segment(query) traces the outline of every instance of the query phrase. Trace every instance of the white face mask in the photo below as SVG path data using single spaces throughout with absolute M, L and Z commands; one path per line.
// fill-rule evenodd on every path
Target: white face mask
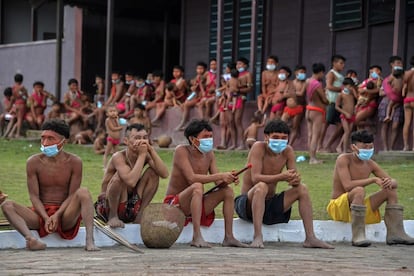
M 279 73 L 278 76 L 279 80 L 283 81 L 286 80 L 286 74 L 284 73 Z
M 274 71 L 276 69 L 276 65 L 274 64 L 267 64 L 266 67 L 266 69 L 270 71 Z

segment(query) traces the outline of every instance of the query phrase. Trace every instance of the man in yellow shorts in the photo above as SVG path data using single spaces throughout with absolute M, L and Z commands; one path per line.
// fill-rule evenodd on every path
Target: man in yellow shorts
M 406 234 L 403 225 L 403 207 L 398 205 L 397 186 L 396 180 L 391 178 L 376 162 L 371 159 L 374 151 L 373 135 L 364 130 L 352 133 L 351 138 L 351 144 L 352 153 L 348 153 L 342 154 L 337 158 L 334 173 L 332 196 L 327 208 L 329 214 L 335 221 L 352 222 L 352 245 L 362 247 L 370 246 L 371 244 L 365 237 L 365 224 L 379 223 L 381 219 L 379 208 L 384 202 L 388 202 L 385 208 L 384 221 L 387 228 L 386 244 L 405 244 L 414 245 L 414 239 Z M 371 184 L 376 184 L 380 187 L 380 191 L 366 197 L 365 194 L 365 187 Z M 374 177 L 370 177 L 372 173 Z

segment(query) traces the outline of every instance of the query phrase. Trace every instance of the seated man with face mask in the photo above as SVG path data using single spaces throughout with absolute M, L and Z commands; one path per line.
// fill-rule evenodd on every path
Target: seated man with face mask
M 234 172 L 228 172 L 220 173 L 217 167 L 213 150 L 213 138 L 212 128 L 206 120 L 194 120 L 184 129 L 184 134 L 190 145 L 180 145 L 176 148 L 173 159 L 172 171 L 164 203 L 175 205 L 181 209 L 187 217 L 187 223 L 191 219 L 193 226 L 193 238 L 190 246 L 201 247 L 211 247 L 203 238 L 200 230 L 200 226 L 210 226 L 214 220 L 214 210 L 219 204 L 223 202 L 223 213 L 225 229 L 225 234 L 222 246 L 245 247 L 248 245 L 243 244 L 233 237 L 233 231 L 234 195 L 233 190 L 229 184 L 233 183 L 238 183 L 238 178 Z M 215 184 L 220 186 L 216 191 L 203 195 L 204 189 L 204 184 L 215 182 Z
M 287 124 L 280 120 L 272 120 L 265 125 L 264 134 L 265 141 L 255 143 L 250 150 L 248 157 L 248 163 L 253 164 L 252 168 L 244 174 L 241 195 L 235 199 L 236 212 L 241 219 L 253 222 L 254 226 L 254 237 L 250 247 L 264 248 L 262 230 L 262 223 L 269 225 L 280 223 L 286 223 L 290 220 L 291 208 L 294 202 L 299 201 L 299 213 L 303 221 L 306 237 L 303 246 L 306 247 L 332 249 L 332 246 L 316 238 L 313 227 L 312 206 L 308 190 L 306 186 L 301 183 L 300 175 L 296 169 L 296 160 L 293 148 L 288 143 L 289 128 Z M 291 188 L 276 195 L 276 185 L 285 180 Z M 283 171 L 284 166 L 288 169 Z
M 337 158 L 334 173 L 332 197 L 327 207 L 327 211 L 332 218 L 337 221 L 352 222 L 352 246 L 365 247 L 370 246 L 371 243 L 365 239 L 365 224 L 379 223 L 381 219 L 379 208 L 386 201 L 384 220 L 387 228 L 387 235 L 386 240 L 387 244 L 414 244 L 414 238 L 409 237 L 405 232 L 403 225 L 403 207 L 397 204 L 398 200 L 397 193 L 397 181 L 393 179 L 374 161 L 371 158 L 374 152 L 373 135 L 364 130 L 352 133 L 351 138 L 351 147 L 353 152 L 342 154 Z M 365 197 L 365 187 L 371 184 L 375 184 L 379 186 L 381 190 L 369 196 Z

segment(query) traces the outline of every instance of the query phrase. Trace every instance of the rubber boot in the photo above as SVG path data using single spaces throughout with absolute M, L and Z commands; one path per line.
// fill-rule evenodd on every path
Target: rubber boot
M 384 221 L 386 225 L 387 229 L 386 243 L 389 245 L 397 244 L 401 244 L 414 245 L 414 238 L 407 235 L 404 229 L 403 222 L 403 206 L 395 204 L 388 204 L 385 209 Z
M 371 245 L 370 241 L 366 240 L 365 233 L 365 220 L 366 206 L 362 205 L 351 204 L 352 229 L 352 244 L 353 246 L 362 247 L 367 247 Z

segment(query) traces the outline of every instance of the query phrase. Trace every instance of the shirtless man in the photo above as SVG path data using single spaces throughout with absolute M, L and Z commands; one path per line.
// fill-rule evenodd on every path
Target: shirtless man
M 189 118 L 190 113 L 191 109 L 199 102 L 206 92 L 206 77 L 205 75 L 207 67 L 206 63 L 202 62 L 198 62 L 196 65 L 196 75 L 190 82 L 190 93 L 181 106 L 182 110 L 182 116 L 181 120 L 179 124 L 176 128 L 176 130 L 184 130 L 186 124 Z M 177 96 L 179 92 L 177 91 Z
M 84 103 L 81 97 L 85 94 L 80 90 L 79 89 L 79 85 L 77 80 L 75 79 L 69 79 L 68 84 L 69 90 L 65 93 L 63 97 L 64 101 L 64 106 L 67 113 L 66 112 L 67 117 L 67 121 L 69 125 L 73 124 L 75 121 L 80 120 L 86 117 L 86 113 L 85 115 L 81 110 L 81 106 L 82 107 Z
M 286 106 L 283 111 L 282 120 L 286 122 L 291 121 L 291 133 L 289 139 L 289 145 L 293 145 L 297 137 L 300 133 L 300 129 L 303 117 L 306 104 L 306 67 L 302 65 L 298 65 L 295 69 L 295 78 L 292 82 L 293 88 L 294 89 L 291 93 L 287 95 Z
M 324 79 L 325 67 L 322 63 L 316 63 L 312 65 L 313 75 L 307 82 L 306 92 L 308 104 L 306 107 L 306 116 L 308 132 L 308 144 L 310 160 L 309 159 L 309 164 L 318 164 L 323 162 L 317 159 L 316 156 L 317 147 L 323 137 L 322 134 L 324 128 L 326 117 L 326 106 L 328 103 L 321 81 Z
M 135 223 L 140 223 L 142 212 L 152 199 L 158 189 L 159 179 L 168 177 L 168 169 L 155 150 L 150 144 L 148 138 L 148 134 L 143 125 L 139 124 L 133 124 L 127 127 L 124 142 L 126 145 L 126 149 L 116 152 L 110 160 L 104 175 L 103 181 L 101 187 L 101 192 L 95 205 L 97 214 L 107 220 L 110 227 L 124 227 L 124 223 L 134 222 Z M 148 167 L 144 170 L 148 164 Z
M 303 244 L 304 247 L 320 248 L 333 248 L 332 246 L 316 238 L 313 228 L 312 205 L 307 187 L 301 183 L 300 175 L 296 169 L 296 163 L 294 151 L 292 147 L 288 145 L 289 126 L 281 120 L 272 120 L 266 124 L 264 131 L 264 141 L 256 142 L 252 147 L 248 156 L 248 163 L 253 164 L 252 168 L 245 173 L 243 177 L 243 184 L 241 190 L 241 195 L 235 199 L 236 212 L 241 219 L 252 222 L 254 226 L 254 236 L 251 247 L 264 248 L 262 230 L 262 223 L 269 225 L 280 223 L 286 223 L 290 220 L 291 207 L 294 202 L 298 201 L 299 205 L 299 212 L 303 222 L 306 238 Z M 291 188 L 278 194 L 275 193 L 277 184 L 282 181 L 286 181 Z M 286 165 L 287 171 L 281 172 Z
M 220 203 L 223 203 L 223 210 L 225 234 L 222 246 L 232 246 L 243 247 L 248 246 L 239 242 L 233 235 L 234 194 L 232 189 L 229 184 L 234 183 L 238 183 L 238 177 L 231 172 L 219 173 L 213 151 L 213 138 L 212 129 L 208 122 L 203 120 L 193 120 L 185 129 L 184 134 L 190 145 L 180 145 L 176 148 L 173 159 L 173 166 L 170 180 L 167 189 L 167 194 L 164 203 L 178 206 L 184 213 L 187 217 L 187 223 L 191 217 L 193 228 L 193 237 L 191 245 L 197 247 L 212 247 L 203 238 L 200 230 L 200 226 L 209 226 L 213 223 L 215 215 L 214 210 Z M 218 190 L 207 195 L 203 196 L 204 184 L 212 182 L 221 186 Z
M 42 250 L 46 248 L 46 244 L 35 238 L 30 230 L 37 230 L 40 237 L 56 232 L 64 239 L 72 239 L 77 235 L 82 218 L 86 229 L 86 240 L 85 249 L 89 251 L 96 250 L 93 235 L 93 222 L 94 210 L 90 193 L 86 188 L 80 187 L 82 178 L 82 162 L 80 158 L 63 150 L 64 145 L 69 136 L 69 126 L 62 120 L 49 120 L 42 125 L 41 148 L 42 153 L 31 156 L 27 162 L 27 182 L 29 194 L 33 207 L 29 208 L 12 201 L 5 201 L 1 206 L 4 214 L 10 223 L 26 240 L 26 246 L 28 250 Z
M 371 244 L 365 237 L 365 224 L 379 223 L 381 219 L 379 208 L 386 201 L 384 220 L 387 229 L 386 244 L 414 244 L 414 239 L 408 236 L 405 232 L 403 225 L 403 207 L 398 205 L 397 186 L 397 181 L 389 176 L 376 162 L 371 159 L 374 151 L 374 136 L 365 130 L 361 131 L 353 132 L 351 136 L 351 143 L 352 153 L 348 153 L 342 154 L 337 158 L 334 172 L 332 196 L 327 208 L 329 214 L 335 221 L 352 222 L 352 246 L 367 247 Z M 365 187 L 371 184 L 377 184 L 381 190 L 366 197 L 365 191 Z M 370 177 L 372 173 L 374 176 Z
M 17 138 L 21 137 L 21 129 L 26 112 L 27 108 L 27 104 L 28 94 L 27 90 L 22 83 L 23 83 L 23 75 L 21 74 L 16 74 L 14 77 L 15 84 L 12 87 L 13 92 L 11 100 L 11 105 L 14 105 L 16 110 L 16 116 L 17 120 L 16 125 L 16 132 L 15 137 Z
M 404 98 L 404 125 L 403 130 L 404 150 L 407 151 L 409 150 L 409 140 L 408 142 L 410 128 L 414 113 L 414 56 L 412 56 L 410 60 L 411 69 L 407 70 L 404 75 L 404 85 L 403 89 L 402 94 Z M 414 151 L 414 135 L 413 138 L 413 143 L 412 148 Z
M 278 77 L 278 84 L 271 98 L 271 102 L 272 106 L 270 114 L 270 119 L 281 119 L 284 109 L 286 105 L 286 98 L 294 96 L 295 92 L 293 82 L 289 79 L 292 73 L 290 68 L 286 66 L 282 66 L 279 70 Z
M 263 71 L 261 77 L 261 94 L 257 98 L 257 104 L 259 112 L 265 113 L 267 109 L 271 102 L 271 99 L 276 90 L 277 85 L 279 80 L 278 77 L 278 72 L 277 68 L 279 61 L 278 56 L 268 56 L 266 63 L 266 70 Z
M 55 101 L 55 97 L 48 92 L 44 90 L 44 83 L 39 81 L 38 81 L 33 84 L 33 92 L 29 99 L 30 111 L 26 115 L 26 119 L 29 123 L 34 129 L 39 129 L 45 120 L 45 116 L 44 112 L 47 106 L 47 99 L 49 98 Z
M 245 58 L 242 57 L 237 60 L 236 67 L 239 72 L 239 89 L 237 98 L 236 103 L 234 115 L 234 122 L 236 127 L 237 139 L 239 146 L 237 149 L 241 150 L 245 149 L 245 145 L 243 137 L 244 131 L 242 120 L 245 107 L 245 102 L 247 99 L 247 94 L 252 93 L 253 85 L 253 78 L 251 73 L 247 69 L 249 65 L 249 61 Z
M 212 58 L 213 59 L 210 59 L 209 67 L 209 71 L 205 72 L 205 91 L 204 95 L 201 95 L 201 98 L 197 105 L 199 112 L 200 118 L 207 120 L 211 117 L 213 106 L 215 102 L 215 98 L 216 82 L 217 76 L 216 72 L 217 68 L 217 64 L 216 59 Z

